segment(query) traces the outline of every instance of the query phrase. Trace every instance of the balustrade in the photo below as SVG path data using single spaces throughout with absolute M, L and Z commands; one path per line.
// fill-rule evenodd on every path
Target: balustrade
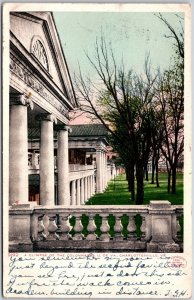
M 33 170 L 34 169 L 39 170 L 40 166 L 40 153 L 30 153 L 29 151 L 28 156 L 28 168 L 29 170 Z M 57 166 L 57 158 L 58 157 L 54 156 L 54 167 L 56 170 Z
M 40 165 L 40 153 L 34 153 L 28 152 L 28 168 L 31 169 L 39 169 Z M 73 164 L 69 164 L 69 171 L 71 172 L 86 171 L 90 170 L 94 170 L 94 165 L 87 165 Z M 54 167 L 57 168 L 57 158 L 58 157 L 54 156 Z
M 73 164 L 69 164 L 69 171 L 72 172 L 83 171 L 90 170 L 94 170 L 94 165 L 87 165 Z
M 163 244 L 163 250 L 167 249 L 167 252 L 176 252 L 180 251 L 180 234 L 181 228 L 179 220 L 183 213 L 183 206 L 173 206 L 166 202 L 167 207 L 164 211 L 159 210 L 158 205 L 163 205 L 165 201 L 156 205 L 155 208 L 153 201 L 150 205 L 134 206 L 136 205 L 126 206 L 86 206 L 53 206 L 55 207 L 39 206 L 35 207 L 30 211 L 31 225 L 31 234 L 32 244 L 36 245 L 40 251 L 43 242 L 45 249 L 52 243 L 52 249 L 57 249 L 60 242 L 60 248 L 64 249 L 68 247 L 75 250 L 77 247 L 81 249 L 90 249 L 91 246 L 95 249 L 117 249 L 145 251 L 153 252 L 152 250 L 157 250 L 157 245 Z M 10 209 L 10 217 L 13 218 L 19 214 L 17 209 Z M 157 223 L 162 221 L 164 217 L 164 224 L 168 224 L 169 228 L 160 228 Z M 19 231 L 16 235 L 19 236 Z M 171 251 L 171 244 L 173 250 Z

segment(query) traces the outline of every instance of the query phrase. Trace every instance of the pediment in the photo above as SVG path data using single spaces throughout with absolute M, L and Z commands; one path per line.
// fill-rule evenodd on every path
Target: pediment
M 44 76 L 48 78 L 66 97 L 70 101 L 73 106 L 77 106 L 76 105 L 75 97 L 72 84 L 67 65 L 60 42 L 57 31 L 52 14 L 48 12 L 32 12 L 28 13 L 24 12 L 15 12 L 11 13 L 10 22 L 10 26 L 11 32 L 18 41 L 18 44 L 22 45 L 25 49 L 29 55 L 30 59 L 33 59 L 36 65 L 38 71 L 44 72 Z

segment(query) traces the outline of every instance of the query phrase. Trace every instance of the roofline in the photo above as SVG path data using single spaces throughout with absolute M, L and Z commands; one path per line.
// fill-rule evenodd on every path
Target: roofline
M 77 106 L 78 108 L 78 104 L 76 96 L 73 85 L 69 70 L 65 55 L 63 49 L 61 42 L 61 41 L 57 28 L 53 13 L 52 11 L 51 14 L 53 20 L 53 24 L 54 24 L 57 35 L 61 49 L 64 59 L 68 75 L 69 75 L 69 79 L 71 84 L 72 90 L 74 97 L 75 103 Z

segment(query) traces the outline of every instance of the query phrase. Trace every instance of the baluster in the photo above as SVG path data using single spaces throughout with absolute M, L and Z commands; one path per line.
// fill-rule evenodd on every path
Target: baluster
M 48 232 L 47 240 L 54 240 L 59 239 L 59 237 L 57 233 L 55 232 L 58 230 L 58 226 L 56 224 L 56 215 L 49 215 L 51 214 L 48 215 L 49 219 Z
M 37 241 L 41 241 L 46 239 L 46 235 L 44 231 L 45 231 L 45 228 L 43 220 L 44 215 L 40 215 L 39 217 L 38 215 L 38 226 L 37 230 L 38 232 L 37 237 Z
M 73 240 L 81 240 L 83 239 L 83 235 L 82 233 L 83 227 L 81 219 L 81 216 L 83 215 L 79 214 L 74 214 L 74 215 L 76 219 L 75 224 L 73 230 L 74 228 L 75 233 L 73 237 Z
M 121 214 L 116 214 L 115 217 L 116 219 L 114 227 L 114 240 L 118 241 L 122 241 L 123 239 L 123 233 L 122 235 L 123 227 L 121 221 L 122 214 L 120 215 Z
M 93 214 L 89 213 L 89 222 L 87 228 L 88 232 L 89 232 L 86 238 L 86 240 L 95 240 L 97 239 L 97 235 L 95 234 L 95 230 L 97 229 L 94 218 L 95 216 L 95 214 Z
M 129 215 L 129 222 L 127 228 L 128 233 L 127 235 L 127 239 L 130 240 L 136 240 L 137 238 L 136 231 L 135 216 L 133 215 Z
M 141 241 L 146 241 L 146 216 L 145 215 L 141 215 L 142 219 L 142 223 L 140 229 L 142 234 L 141 235 Z
M 71 237 L 69 233 L 71 231 L 72 227 L 69 222 L 69 215 L 67 214 L 60 214 L 60 218 L 59 220 L 60 226 L 59 224 L 60 230 L 59 229 L 60 240 L 67 240 L 71 239 Z
M 102 223 L 100 227 L 101 233 L 100 240 L 107 242 L 110 240 L 110 235 L 109 233 L 110 227 L 108 223 L 108 218 L 109 214 L 100 214 L 100 215 L 102 218 Z

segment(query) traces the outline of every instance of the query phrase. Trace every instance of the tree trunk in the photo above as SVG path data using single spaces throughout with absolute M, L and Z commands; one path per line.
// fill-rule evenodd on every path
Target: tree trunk
M 152 175 L 151 184 L 154 184 L 154 180 L 155 166 L 155 153 L 154 151 L 152 158 Z
M 156 186 L 159 187 L 160 187 L 159 182 L 158 172 L 158 168 L 159 154 L 159 149 L 157 152 L 155 164 L 156 172 Z
M 131 189 L 131 200 L 134 201 L 135 201 L 135 183 L 134 168 L 134 164 L 132 164 L 131 168 L 130 179 L 131 183 L 130 181 Z
M 172 170 L 172 194 L 176 194 L 176 165 L 173 165 Z
M 171 169 L 169 169 L 168 172 L 168 188 L 167 189 L 168 193 L 170 193 L 171 187 Z
M 169 165 L 167 161 L 166 162 L 167 169 L 168 175 L 168 181 L 167 192 L 170 193 L 171 189 L 171 173 L 172 169 L 170 165 Z
M 126 177 L 128 185 L 128 191 L 131 192 L 131 200 L 134 201 L 135 201 L 135 189 L 134 184 L 135 184 L 134 180 L 135 182 L 134 171 L 134 165 L 132 162 L 131 164 L 126 166 L 125 168 L 126 172 Z
M 144 181 L 143 183 L 144 175 L 144 170 L 143 165 L 141 161 L 140 161 L 136 163 L 136 178 L 137 182 L 136 199 L 136 204 L 140 204 L 139 205 L 143 204 L 144 196 Z
M 125 168 L 126 172 L 126 177 L 128 184 L 128 191 L 131 192 L 131 173 L 130 175 L 131 171 L 129 166 L 128 166 Z
M 148 171 L 147 164 L 144 168 L 144 170 L 145 180 L 148 181 L 149 179 L 148 175 Z

